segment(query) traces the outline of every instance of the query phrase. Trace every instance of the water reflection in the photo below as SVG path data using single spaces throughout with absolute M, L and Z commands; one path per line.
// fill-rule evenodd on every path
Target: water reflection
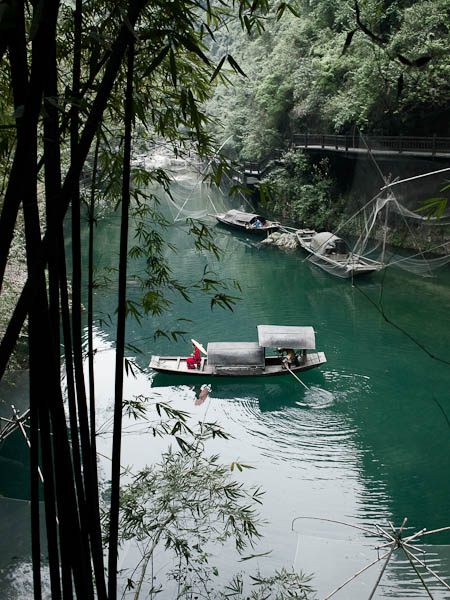
M 335 402 L 339 402 L 339 393 L 335 394 L 318 386 L 313 386 L 307 391 L 285 376 L 272 378 L 268 381 L 253 378 L 212 378 L 208 398 L 208 419 L 213 414 L 219 415 L 219 420 L 230 433 L 242 441 L 246 439 L 251 446 L 276 462 L 286 462 L 296 468 L 309 470 L 310 463 L 321 464 L 355 464 L 355 447 L 352 442 L 355 426 L 345 415 L 328 410 Z M 174 379 L 182 379 L 159 374 L 153 378 L 152 390 L 161 391 L 161 382 L 166 381 L 171 396 L 192 392 L 192 404 L 198 405 L 196 392 L 194 386 L 182 385 L 174 385 Z

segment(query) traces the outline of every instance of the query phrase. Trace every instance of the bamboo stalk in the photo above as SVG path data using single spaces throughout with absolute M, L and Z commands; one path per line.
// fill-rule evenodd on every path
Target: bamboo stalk
M 405 548 L 404 547 L 405 552 L 411 555 L 412 559 L 413 558 L 424 568 L 431 574 L 441 583 L 448 589 L 450 590 L 450 585 L 445 582 L 440 576 L 431 569 L 422 561 L 415 555 L 411 552 Z
M 324 598 L 324 600 L 328 600 L 330 598 L 358 576 L 371 567 L 388 556 L 392 551 L 388 553 L 387 553 L 381 557 L 378 558 L 371 563 L 365 566 L 356 573 L 353 575 L 337 588 Z
M 129 227 L 131 140 L 133 117 L 133 84 L 134 62 L 134 41 L 131 37 L 129 41 L 127 64 L 127 71 L 125 101 L 125 126 L 123 168 L 121 224 L 120 233 L 118 296 L 117 321 L 117 330 L 114 397 L 114 426 L 112 446 L 111 485 L 109 542 L 108 547 L 108 597 L 113 600 L 117 597 L 117 552 L 119 536 L 119 503 L 121 468 L 120 462 L 121 456 L 123 402 L 123 384 L 126 318 L 126 298 L 127 250 Z
M 29 449 L 30 448 L 31 450 L 31 444 L 29 440 L 25 430 L 18 414 L 14 405 L 11 405 L 11 408 L 17 420 L 16 422 L 18 427 L 19 427 Z M 39 475 L 39 478 L 43 484 L 44 480 L 42 472 L 39 466 L 38 466 L 37 470 Z
M 429 597 L 433 600 L 434 600 L 434 596 L 431 593 L 422 576 L 413 562 L 410 556 L 403 545 L 402 544 L 402 549 L 407 557 L 412 567 L 416 573 L 421 582 L 425 589 Z
M 171 514 L 161 526 L 154 539 L 150 549 L 145 551 L 144 563 L 142 567 L 141 572 L 134 596 L 134 600 L 138 600 L 140 595 L 141 590 L 144 579 L 148 564 L 153 555 L 153 553 L 165 528 L 169 523 L 175 519 L 175 515 Z
M 296 520 L 301 519 L 305 519 L 316 520 L 333 523 L 347 526 L 356 529 L 360 530 L 375 536 L 377 532 L 360 526 L 345 522 L 325 518 L 305 516 L 301 516 L 294 518 L 291 524 L 291 528 L 293 531 L 293 526 Z
M 388 564 L 393 553 L 398 546 L 393 546 L 393 547 L 388 554 L 385 562 L 382 569 L 381 570 L 374 587 L 368 599 L 368 600 L 372 600 L 372 599 L 379 584 Z

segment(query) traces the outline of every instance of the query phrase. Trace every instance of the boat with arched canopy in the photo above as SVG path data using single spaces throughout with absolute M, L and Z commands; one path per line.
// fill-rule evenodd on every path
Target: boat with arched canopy
M 193 369 L 188 366 L 188 356 L 152 356 L 149 366 L 156 371 L 160 372 L 193 376 L 243 376 L 247 377 L 283 375 L 292 372 L 303 372 L 320 366 L 326 363 L 326 358 L 323 352 L 316 351 L 315 334 L 313 326 L 293 326 L 257 325 L 258 341 L 254 342 L 209 342 L 205 354 L 201 359 L 197 368 Z M 286 360 L 289 351 L 294 351 L 293 360 L 287 364 Z M 266 348 L 275 348 L 276 354 L 266 355 Z

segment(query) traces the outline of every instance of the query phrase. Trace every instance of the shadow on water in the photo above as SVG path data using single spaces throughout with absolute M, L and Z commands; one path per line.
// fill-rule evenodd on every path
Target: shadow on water
M 242 398 L 253 398 L 258 401 L 261 412 L 282 410 L 284 408 L 299 406 L 306 409 L 319 408 L 325 408 L 333 403 L 336 399 L 335 395 L 323 387 L 326 381 L 322 373 L 310 371 L 305 374 L 301 374 L 301 379 L 309 389 L 304 387 L 288 373 L 282 376 L 266 377 L 191 377 L 184 375 L 176 375 L 161 373 L 154 374 L 152 388 L 186 386 L 198 391 L 204 385 L 210 385 L 209 397 L 213 398 L 234 400 Z

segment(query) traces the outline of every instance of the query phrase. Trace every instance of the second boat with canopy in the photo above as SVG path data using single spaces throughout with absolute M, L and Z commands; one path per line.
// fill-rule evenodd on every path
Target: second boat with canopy
M 329 232 L 320 232 L 308 231 L 305 235 L 300 229 L 297 233 L 297 237 L 301 247 L 307 251 L 310 255 L 310 260 L 325 270 L 335 275 L 342 277 L 352 277 L 368 274 L 381 270 L 384 266 L 381 262 L 362 256 L 351 251 L 344 240 Z
M 268 220 L 260 214 L 250 213 L 232 209 L 225 213 L 217 213 L 208 215 L 215 218 L 220 223 L 229 227 L 250 233 L 262 235 L 268 235 L 278 230 L 281 223 Z

